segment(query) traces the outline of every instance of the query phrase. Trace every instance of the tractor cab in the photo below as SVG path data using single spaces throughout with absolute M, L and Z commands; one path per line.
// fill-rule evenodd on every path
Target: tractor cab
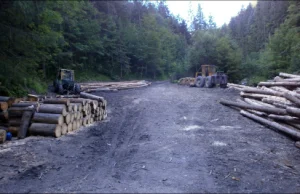
M 60 69 L 57 74 L 56 80 L 53 83 L 53 84 L 55 91 L 56 92 L 60 94 L 67 93 L 69 94 L 70 92 L 73 93 L 77 94 L 80 93 L 80 87 L 79 85 L 75 83 L 74 74 L 74 70 L 64 69 Z

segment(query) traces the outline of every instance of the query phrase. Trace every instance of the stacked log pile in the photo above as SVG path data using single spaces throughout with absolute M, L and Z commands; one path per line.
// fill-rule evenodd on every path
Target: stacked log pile
M 85 83 L 80 83 L 81 89 L 81 91 L 86 92 L 90 92 L 107 91 L 116 91 L 120 90 L 136 88 L 148 86 L 152 83 L 144 80 L 134 80 L 132 81 L 114 82 L 103 82 Z
M 195 80 L 195 78 L 191 77 L 184 77 L 186 78 L 182 78 L 178 80 L 178 84 L 181 85 L 186 85 L 190 86 L 190 85 L 194 84 Z
M 30 124 L 33 112 L 38 108 L 40 104 L 38 102 L 28 101 L 19 101 L 21 102 L 13 103 L 11 106 L 8 110 L 8 113 L 9 117 L 8 122 L 9 126 L 7 131 L 11 133 L 13 136 L 17 136 L 20 138 L 25 138 L 27 134 L 27 130 Z
M 82 92 L 80 95 L 81 98 L 53 98 L 45 99 L 36 112 L 33 117 L 31 127 L 30 125 L 29 131 L 30 135 L 39 135 L 48 136 L 59 137 L 66 134 L 70 132 L 78 129 L 82 126 L 86 126 L 98 121 L 105 119 L 107 116 L 106 108 L 107 104 L 106 100 L 102 97 L 97 96 L 90 94 Z
M 266 82 L 260 82 L 257 87 L 253 87 L 229 83 L 228 86 L 230 88 L 234 88 L 241 91 L 240 94 L 241 99 L 237 99 L 237 102 L 230 101 L 226 100 L 221 100 L 220 103 L 224 105 L 233 107 L 239 110 L 242 115 L 286 134 L 298 141 L 300 140 L 300 75 L 289 74 L 285 73 L 281 73 L 273 79 Z

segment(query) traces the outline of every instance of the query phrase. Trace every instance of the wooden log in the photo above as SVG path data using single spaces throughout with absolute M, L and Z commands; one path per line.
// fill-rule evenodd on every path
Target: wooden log
M 7 122 L 9 119 L 9 114 L 6 110 L 5 112 L 0 112 L 0 121 L 5 122 Z
M 9 120 L 8 123 L 9 121 L 9 126 L 11 126 L 20 127 L 22 118 L 21 117 L 19 118 L 13 118 L 9 119 Z
M 79 129 L 82 125 L 82 124 L 81 120 L 77 120 L 77 128 Z
M 250 109 L 259 111 L 269 113 L 277 114 L 282 115 L 286 115 L 287 113 L 285 109 L 276 108 L 266 107 L 258 106 L 256 105 L 244 104 L 221 99 L 220 102 L 220 103 L 224 105 L 233 106 L 245 109 Z
M 26 109 L 23 113 L 21 121 L 21 123 L 18 133 L 18 138 L 21 139 L 25 138 L 27 135 L 28 129 L 30 125 L 32 117 L 34 113 L 35 109 L 33 106 L 32 108 L 28 109 Z
M 298 78 L 290 78 L 284 79 L 284 81 L 289 82 L 300 82 L 300 77 Z
M 60 125 L 55 124 L 37 123 L 32 123 L 29 129 L 29 133 L 32 135 L 50 136 L 56 137 L 60 137 L 62 132 L 62 129 Z
M 296 97 L 288 93 L 284 93 L 284 97 L 290 101 L 294 103 L 298 106 L 300 106 L 300 99 L 299 99 Z
M 296 87 L 300 86 L 300 82 L 261 82 L 257 85 L 262 86 L 289 86 Z
M 72 103 L 81 103 L 82 105 L 86 105 L 87 103 L 87 99 L 81 98 L 71 98 L 70 101 Z
M 17 137 L 19 129 L 19 127 L 11 126 L 7 128 L 9 129 L 6 131 L 11 133 L 13 137 Z
M 22 117 L 24 111 L 29 110 L 30 110 L 35 107 L 31 106 L 27 106 L 29 107 L 10 107 L 8 110 L 9 118 L 20 117 Z
M 272 119 L 277 120 L 288 122 L 296 123 L 300 123 L 300 119 L 298 117 L 294 117 L 286 115 L 282 116 L 284 115 L 279 115 L 271 114 L 267 116 Z
M 275 108 L 276 107 L 272 105 L 267 103 L 262 102 L 257 100 L 246 98 L 244 100 L 249 103 L 255 105 L 262 106 L 271 107 Z
M 261 99 L 269 97 L 272 97 L 270 95 L 260 94 L 245 93 L 242 91 L 240 92 L 240 96 L 245 97 L 243 98 L 248 98 Z
M 298 148 L 300 148 L 300 141 L 296 141 L 298 142 L 295 142 L 295 146 Z
M 290 107 L 289 106 L 286 110 L 288 114 L 298 116 L 296 117 L 300 117 L 300 109 L 298 108 Z
M 46 104 L 63 104 L 67 106 L 71 105 L 70 104 L 70 100 L 66 98 L 49 98 L 51 99 L 46 99 L 43 101 L 45 105 Z
M 283 97 L 284 95 L 284 93 L 283 92 L 279 92 L 267 90 L 264 90 L 256 88 L 250 88 L 252 89 L 248 88 L 242 89 L 243 92 L 252 93 L 263 94 L 276 96 Z
M 277 130 L 287 134 L 293 137 L 293 138 L 300 139 L 300 132 L 289 128 L 272 121 L 270 121 L 261 117 L 255 115 L 248 112 L 244 110 L 241 110 L 240 112 L 242 115 L 254 120 L 258 122 L 271 127 L 276 129 Z
M 72 131 L 73 127 L 73 123 L 71 121 L 67 126 L 67 131 L 68 133 Z
M 61 115 L 66 116 L 68 113 L 66 109 L 66 106 L 62 104 L 43 104 L 38 108 L 38 112 L 43 113 L 59 114 L 63 114 Z
M 278 103 L 283 104 L 289 106 L 296 106 L 296 105 L 288 100 L 284 99 L 286 98 L 276 97 L 266 97 L 268 98 L 263 98 L 262 101 L 263 102 L 271 104 Z
M 12 98 L 10 97 L 4 96 L 0 96 L 0 101 L 2 102 L 6 102 L 10 100 Z
M 81 120 L 83 121 L 82 124 L 83 126 L 87 126 L 88 124 L 89 119 L 90 118 L 86 117 Z
M 77 112 L 78 110 L 78 106 L 76 105 L 81 103 L 71 103 L 73 109 L 72 110 L 72 111 Z M 81 106 L 82 106 L 82 105 L 81 104 Z
M 107 88 L 97 88 L 95 89 L 84 89 L 84 91 L 88 93 L 93 92 L 117 92 L 118 90 L 119 89 Z
M 65 116 L 64 117 L 64 123 L 69 124 L 71 121 L 71 114 L 69 113 Z
M 77 128 L 77 120 L 74 120 L 72 124 L 72 131 L 73 131 L 77 130 L 78 126 Z
M 4 143 L 6 140 L 6 131 L 2 129 L 0 129 L 0 144 Z
M 7 111 L 8 107 L 8 103 L 6 102 L 0 102 L 0 110 L 3 111 Z
M 70 113 L 70 122 L 73 122 L 75 118 L 75 113 L 71 112 L 73 113 Z
M 82 92 L 80 92 L 80 97 L 85 98 L 86 98 L 99 101 L 102 102 L 104 101 L 104 98 L 99 96 L 93 95 L 88 93 Z
M 44 113 L 36 112 L 33 117 L 32 121 L 35 123 L 40 123 L 51 124 L 55 124 L 62 125 L 64 122 L 64 117 L 60 114 L 56 114 Z
M 79 95 L 56 95 L 56 98 L 78 98 L 81 96 Z
M 41 96 L 36 95 L 32 94 L 28 94 L 27 96 L 29 101 L 39 101 L 40 98 L 41 100 Z
M 289 78 L 300 78 L 300 75 L 290 74 L 281 72 L 280 71 L 279 76 Z
M 273 80 L 276 82 L 283 82 L 286 81 L 282 78 L 278 76 L 276 76 Z
M 31 102 L 27 101 L 29 102 L 24 102 L 14 103 L 10 106 L 13 107 L 26 107 L 31 106 L 38 107 L 39 106 L 39 102 Z
M 65 135 L 68 131 L 68 127 L 67 124 L 63 123 L 61 126 L 61 135 Z

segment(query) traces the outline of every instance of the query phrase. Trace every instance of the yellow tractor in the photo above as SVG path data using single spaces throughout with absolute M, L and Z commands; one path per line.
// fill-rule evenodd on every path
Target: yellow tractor
M 214 65 L 210 65 L 204 64 L 206 65 L 201 65 L 201 73 L 200 71 L 196 72 L 195 77 L 195 81 L 193 85 L 191 86 L 197 87 L 201 87 L 211 88 L 217 85 L 218 85 L 222 88 L 226 88 L 227 86 L 227 75 L 224 73 L 219 71 L 218 73 L 216 70 L 216 66 Z

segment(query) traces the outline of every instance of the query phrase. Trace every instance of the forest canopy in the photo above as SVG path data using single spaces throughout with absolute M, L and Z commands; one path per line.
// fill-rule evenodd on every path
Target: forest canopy
M 190 25 L 183 19 L 172 14 L 164 1 L 157 2 L 139 1 L 46 1 L 0 1 L 0 39 L 1 43 L 0 50 L 0 94 L 5 95 L 21 95 L 33 89 L 39 93 L 47 91 L 47 85 L 54 79 L 59 68 L 75 69 L 75 77 L 76 81 L 93 80 L 164 79 L 177 79 L 183 76 L 193 76 L 202 64 L 213 64 L 226 73 L 230 82 L 238 82 L 245 78 L 249 79 L 249 84 L 254 84 L 263 79 L 271 78 L 280 71 L 297 72 L 300 65 L 300 39 L 299 35 L 300 15 L 300 4 L 296 1 L 258 1 L 256 5 L 242 8 L 238 15 L 232 18 L 230 22 L 217 29 L 213 16 L 205 16 L 200 5 Z

